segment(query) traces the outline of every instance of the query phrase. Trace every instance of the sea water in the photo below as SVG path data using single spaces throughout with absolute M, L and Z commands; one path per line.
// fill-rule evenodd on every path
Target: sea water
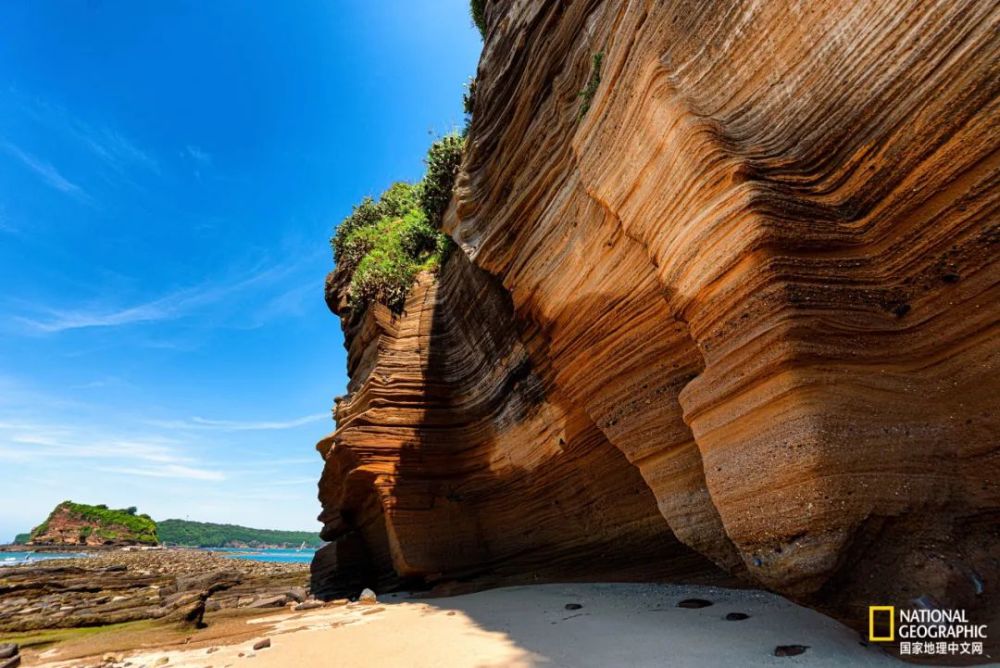
M 11 566 L 29 565 L 48 560 L 86 557 L 89 555 L 82 553 L 58 552 L 40 552 L 18 551 L 16 552 L 0 552 L 0 568 Z
M 213 548 L 212 551 L 221 553 L 225 556 L 238 559 L 268 562 L 303 563 L 310 563 L 315 553 L 315 549 L 308 548 L 300 550 L 296 549 L 262 549 L 240 548 Z
M 241 548 L 211 548 L 207 551 L 220 553 L 224 556 L 237 559 L 267 562 L 302 563 L 310 563 L 315 553 L 315 549 L 309 548 L 300 550 L 296 549 L 263 549 Z M 65 552 L 40 552 L 19 551 L 15 552 L 0 552 L 0 568 L 33 564 L 54 559 L 61 559 L 87 557 L 87 553 Z

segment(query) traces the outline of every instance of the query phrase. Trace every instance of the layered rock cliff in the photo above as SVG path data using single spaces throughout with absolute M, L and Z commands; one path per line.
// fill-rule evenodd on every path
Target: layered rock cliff
M 328 293 L 334 308 L 343 314 L 349 349 L 351 386 L 336 408 L 338 431 L 318 444 L 326 462 L 320 492 L 324 506 L 322 538 L 333 542 L 321 550 L 314 564 L 314 592 L 333 594 L 369 585 L 384 589 L 406 582 L 417 585 L 474 577 L 519 580 L 591 578 L 620 579 L 724 577 L 712 563 L 677 540 L 656 508 L 655 499 L 637 471 L 609 441 L 585 411 L 560 394 L 542 356 L 531 352 L 545 345 L 538 330 L 520 330 L 507 294 L 494 279 L 472 265 L 462 252 L 452 252 L 437 275 L 422 273 L 399 317 L 380 304 L 354 315 L 347 307 L 343 281 L 334 273 Z
M 1000 464 L 998 272 L 1000 9 L 982 2 L 543 2 L 486 2 L 487 29 L 465 159 L 444 228 L 459 245 L 436 275 L 422 274 L 398 317 L 379 305 L 357 314 L 346 307 L 344 276 L 331 274 L 327 298 L 345 324 L 352 382 L 336 410 L 338 430 L 318 446 L 326 462 L 320 489 L 326 546 L 314 562 L 314 587 L 331 591 L 365 582 L 385 586 L 482 576 L 548 578 L 741 578 L 861 623 L 869 604 L 938 605 L 996 612 L 1000 556 Z

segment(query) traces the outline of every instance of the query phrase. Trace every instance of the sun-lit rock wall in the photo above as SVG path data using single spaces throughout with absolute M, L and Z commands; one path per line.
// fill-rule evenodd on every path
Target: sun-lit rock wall
M 314 589 L 320 593 L 350 592 L 360 586 L 430 585 L 437 581 L 478 576 L 511 582 L 564 578 L 626 579 L 720 577 L 720 571 L 672 536 L 640 474 L 606 438 L 584 411 L 553 391 L 545 369 L 533 366 L 529 347 L 542 347 L 535 331 L 518 331 L 509 300 L 501 288 L 456 250 L 438 275 L 422 274 L 399 317 L 378 305 L 352 321 L 335 274 L 328 294 L 335 309 L 344 313 L 352 380 L 349 394 L 337 403 L 338 430 L 318 445 L 326 464 L 320 487 L 324 538 L 333 541 L 314 562 Z
M 500 0 L 487 3 L 487 32 L 463 171 L 444 226 L 462 249 L 437 279 L 422 277 L 399 320 L 378 308 L 349 327 L 352 393 L 337 406 L 338 432 L 320 445 L 327 462 L 321 489 L 327 538 L 341 537 L 316 564 L 336 573 L 358 553 L 378 577 L 451 578 L 544 560 L 550 577 L 572 577 L 594 553 L 605 570 L 657 577 L 681 560 L 696 573 L 678 540 L 733 574 L 853 619 L 871 602 L 904 604 L 921 596 L 949 606 L 996 609 L 1000 554 L 1000 435 L 998 357 L 1000 158 L 1000 6 L 971 0 L 858 2 L 656 2 Z M 596 53 L 601 55 L 600 82 L 585 114 L 580 111 Z

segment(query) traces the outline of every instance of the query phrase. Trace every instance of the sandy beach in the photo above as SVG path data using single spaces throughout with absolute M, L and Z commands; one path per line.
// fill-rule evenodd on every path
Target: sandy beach
M 150 650 L 68 659 L 59 646 L 36 655 L 25 664 L 58 667 L 100 665 L 109 658 L 119 665 L 144 666 L 238 667 L 373 666 L 449 667 L 664 666 L 878 666 L 903 665 L 877 647 L 861 643 L 857 634 L 832 619 L 766 592 L 709 587 L 649 584 L 552 584 L 502 588 L 449 598 L 422 599 L 402 594 L 384 596 L 374 605 L 352 603 L 302 612 L 279 612 L 240 621 L 228 638 L 201 639 L 211 628 L 195 633 L 176 649 Z M 776 646 L 806 645 L 805 653 L 795 656 L 775 656 Z M 711 606 L 694 609 L 678 607 L 679 602 L 692 597 L 712 602 Z M 736 622 L 725 619 L 732 612 L 749 616 Z M 254 651 L 253 645 L 268 639 L 271 646 Z

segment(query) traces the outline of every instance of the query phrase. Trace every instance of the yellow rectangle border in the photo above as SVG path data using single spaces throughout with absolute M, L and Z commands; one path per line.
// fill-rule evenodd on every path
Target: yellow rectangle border
M 894 606 L 869 606 L 869 640 L 876 642 L 894 642 L 895 630 L 895 615 Z M 890 623 L 888 636 L 879 637 L 875 636 L 875 612 L 888 612 Z

